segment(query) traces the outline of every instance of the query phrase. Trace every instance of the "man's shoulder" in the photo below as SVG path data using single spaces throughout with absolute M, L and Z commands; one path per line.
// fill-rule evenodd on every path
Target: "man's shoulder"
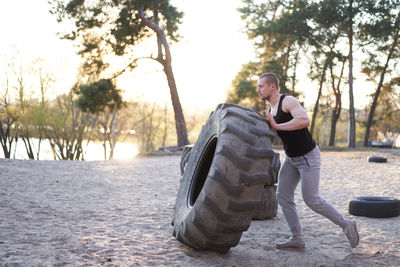
M 297 107 L 300 104 L 298 100 L 294 97 L 289 95 L 285 95 L 285 96 L 282 102 L 282 108 L 287 111 L 289 111 L 293 108 Z
M 283 100 L 286 101 L 294 101 L 298 102 L 298 100 L 294 97 L 290 95 L 283 95 L 285 96 Z

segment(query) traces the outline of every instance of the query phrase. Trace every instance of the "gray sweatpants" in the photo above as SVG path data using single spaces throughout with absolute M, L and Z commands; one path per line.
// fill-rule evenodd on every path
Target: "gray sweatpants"
M 299 182 L 301 181 L 302 196 L 307 206 L 308 206 L 314 211 L 324 216 L 341 227 L 344 228 L 346 224 L 345 218 L 333 207 L 319 196 L 319 186 L 321 162 L 320 150 L 317 145 L 313 150 L 303 156 L 297 157 L 286 157 L 279 173 L 278 181 L 277 198 L 278 202 L 281 207 L 286 220 L 289 226 L 293 236 L 302 234 L 298 215 L 294 201 L 294 192 Z

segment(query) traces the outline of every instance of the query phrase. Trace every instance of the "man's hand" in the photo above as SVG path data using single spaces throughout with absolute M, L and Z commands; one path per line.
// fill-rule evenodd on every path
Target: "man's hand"
M 277 127 L 278 129 L 278 125 L 271 114 L 266 110 L 264 110 L 264 114 L 265 113 L 267 118 L 270 122 L 270 124 L 271 128 L 272 128 L 276 130 L 278 130 Z

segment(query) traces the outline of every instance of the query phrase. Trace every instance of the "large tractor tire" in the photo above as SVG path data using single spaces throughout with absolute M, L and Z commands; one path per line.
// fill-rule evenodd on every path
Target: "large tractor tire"
M 278 170 L 271 171 L 270 167 L 276 155 L 270 148 L 274 135 L 270 129 L 265 118 L 248 108 L 232 104 L 224 104 L 217 105 L 216 111 L 212 112 L 202 129 L 197 141 L 190 152 L 190 156 L 184 169 L 183 179 L 180 186 L 177 198 L 173 217 L 174 235 L 180 242 L 199 250 L 212 250 L 225 253 L 232 247 L 237 245 L 243 232 L 249 228 L 253 215 L 256 211 L 262 208 L 261 198 L 265 185 L 271 185 L 276 182 L 276 177 L 268 177 Z

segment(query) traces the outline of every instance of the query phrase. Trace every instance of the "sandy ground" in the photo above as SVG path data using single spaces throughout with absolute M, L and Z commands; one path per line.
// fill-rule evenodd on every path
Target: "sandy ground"
M 171 218 L 179 184 L 179 156 L 136 158 L 129 161 L 99 161 L 95 162 L 0 160 L 0 266 L 20 265 L 25 266 L 65 266 L 92 265 L 107 266 L 381 266 L 400 266 L 400 218 L 377 219 L 350 216 L 347 211 L 347 200 L 357 196 L 387 196 L 400 198 L 400 153 L 375 151 L 324 152 L 320 189 L 321 195 L 348 218 L 355 218 L 360 228 L 360 246 L 351 250 L 346 238 L 339 227 L 307 208 L 301 199 L 301 191 L 297 190 L 296 196 L 307 247 L 305 251 L 280 251 L 275 248 L 275 242 L 289 238 L 289 231 L 280 209 L 275 220 L 253 221 L 249 230 L 244 233 L 239 244 L 224 255 L 213 252 L 196 251 L 181 244 L 172 237 Z M 366 162 L 369 155 L 387 156 L 389 162 L 384 164 Z

